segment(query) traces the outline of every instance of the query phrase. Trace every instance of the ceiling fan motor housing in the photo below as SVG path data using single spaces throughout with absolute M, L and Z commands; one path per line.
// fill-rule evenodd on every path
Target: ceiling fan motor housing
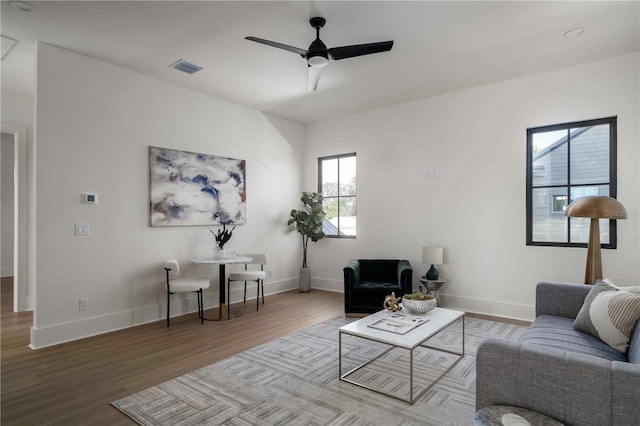
M 320 28 L 324 27 L 326 23 L 326 19 L 322 17 L 312 17 L 309 22 L 312 27 L 316 29 L 316 39 L 312 42 L 307 51 L 307 55 L 306 55 L 308 66 L 318 68 L 326 66 L 329 62 L 328 55 L 328 50 L 325 44 L 320 40 L 319 35 Z
M 328 50 L 325 44 L 318 38 L 315 39 L 309 47 L 307 51 L 307 62 L 309 66 L 314 67 L 323 67 L 327 65 L 329 60 L 328 57 Z

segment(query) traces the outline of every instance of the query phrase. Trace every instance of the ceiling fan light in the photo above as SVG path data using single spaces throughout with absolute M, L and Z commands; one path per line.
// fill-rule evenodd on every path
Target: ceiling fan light
M 309 57 L 307 61 L 309 66 L 316 68 L 321 68 L 327 65 L 329 61 L 326 57 L 318 55 L 319 56 L 315 56 Z

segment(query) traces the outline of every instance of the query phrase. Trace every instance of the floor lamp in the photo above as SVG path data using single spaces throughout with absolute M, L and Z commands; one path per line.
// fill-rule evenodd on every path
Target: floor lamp
M 590 226 L 585 277 L 585 284 L 594 284 L 596 280 L 602 279 L 601 245 L 600 241 L 599 218 L 605 218 L 613 220 L 622 219 L 627 219 L 627 213 L 625 208 L 620 202 L 613 198 L 606 196 L 584 196 L 576 199 L 568 205 L 565 214 L 568 217 L 583 217 L 590 218 Z

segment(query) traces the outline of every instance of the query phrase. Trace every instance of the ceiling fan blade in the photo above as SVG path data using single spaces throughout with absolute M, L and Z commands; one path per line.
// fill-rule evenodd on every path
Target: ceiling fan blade
M 322 68 L 308 66 L 307 81 L 307 91 L 316 91 L 318 84 Z
M 386 41 L 384 42 L 379 42 L 355 45 L 338 47 L 328 49 L 328 55 L 333 60 L 338 60 L 370 54 L 383 52 L 391 50 L 394 41 Z
M 289 51 L 300 55 L 304 58 L 306 57 L 307 51 L 299 48 L 290 46 L 276 42 L 268 40 L 250 36 L 244 38 L 245 39 L 270 46 Z

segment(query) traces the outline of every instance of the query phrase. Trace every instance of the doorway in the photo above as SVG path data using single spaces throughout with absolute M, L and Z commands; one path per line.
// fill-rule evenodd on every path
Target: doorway
M 2 146 L 0 170 L 3 182 L 0 218 L 2 223 L 2 276 L 10 272 L 13 277 L 13 306 L 15 313 L 33 308 L 33 291 L 30 291 L 30 280 L 27 269 L 27 224 L 28 220 L 27 201 L 27 128 L 2 124 L 0 129 Z M 12 185 L 5 185 L 5 177 L 12 178 Z M 7 265 L 4 259 L 5 256 L 12 257 L 12 261 Z M 8 166 L 10 170 L 4 170 Z M 8 209 L 4 208 L 9 204 Z M 5 214 L 10 217 L 5 218 Z

